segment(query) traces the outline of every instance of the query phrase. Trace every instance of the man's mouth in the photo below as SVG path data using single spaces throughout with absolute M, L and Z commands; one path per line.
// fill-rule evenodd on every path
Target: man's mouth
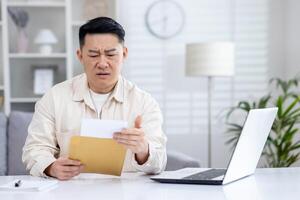
M 102 72 L 95 74 L 98 76 L 96 77 L 104 78 L 109 76 L 110 74 L 111 73 Z
M 97 75 L 110 75 L 110 73 L 106 73 L 102 72 L 100 73 L 95 74 Z

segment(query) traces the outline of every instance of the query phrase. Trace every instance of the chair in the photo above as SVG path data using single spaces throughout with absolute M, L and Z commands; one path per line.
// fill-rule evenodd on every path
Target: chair
M 185 154 L 179 152 L 173 151 L 167 151 L 167 163 L 165 171 L 171 171 L 180 169 L 188 167 L 192 168 L 196 168 L 201 166 L 200 165 L 199 162 L 195 159 Z

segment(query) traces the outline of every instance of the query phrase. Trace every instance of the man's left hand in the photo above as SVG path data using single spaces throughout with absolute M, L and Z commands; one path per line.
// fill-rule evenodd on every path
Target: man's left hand
M 144 133 L 142 129 L 141 128 L 142 118 L 141 116 L 137 116 L 135 120 L 135 127 L 122 130 L 121 132 L 116 132 L 113 137 L 117 142 L 123 145 L 134 153 L 135 153 L 135 157 L 138 164 L 144 164 L 147 160 L 149 156 L 149 145 Z

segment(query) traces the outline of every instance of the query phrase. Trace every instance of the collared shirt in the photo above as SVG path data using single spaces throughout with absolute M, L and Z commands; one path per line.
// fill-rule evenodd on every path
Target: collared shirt
M 81 121 L 84 118 L 98 118 L 91 99 L 86 75 L 82 74 L 69 80 L 63 82 L 56 85 L 50 90 L 36 103 L 33 118 L 28 129 L 28 135 L 23 150 L 22 160 L 32 175 L 37 176 L 45 176 L 44 171 L 47 167 L 59 157 L 63 156 L 68 157 L 68 147 L 70 139 L 73 135 L 79 135 L 80 131 Z M 115 87 L 102 107 L 100 114 L 100 119 L 121 120 L 128 121 L 128 127 L 134 127 L 134 121 L 138 115 L 142 115 L 142 128 L 149 143 L 149 156 L 147 161 L 142 166 L 136 162 L 134 154 L 129 149 L 127 151 L 123 168 L 123 171 L 142 171 L 146 173 L 156 174 L 164 170 L 166 163 L 166 137 L 162 130 L 162 115 L 158 104 L 151 95 L 141 90 L 136 86 L 124 78 L 120 76 L 118 81 Z

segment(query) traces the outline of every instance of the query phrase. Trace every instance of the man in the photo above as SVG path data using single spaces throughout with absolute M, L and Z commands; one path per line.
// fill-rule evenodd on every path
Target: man
M 141 90 L 121 76 L 121 72 L 123 61 L 127 57 L 128 51 L 124 44 L 125 31 L 123 30 L 122 26 L 112 19 L 105 17 L 100 17 L 91 20 L 79 28 L 79 35 L 80 49 L 77 50 L 77 56 L 84 68 L 85 73 L 66 81 L 56 85 L 49 91 L 36 103 L 34 115 L 28 129 L 28 134 L 23 151 L 22 159 L 30 173 L 35 176 L 48 176 L 55 177 L 61 180 L 68 180 L 82 172 L 84 165 L 78 161 L 68 159 L 68 146 L 70 138 L 75 135 L 80 133 L 81 118 L 93 118 L 117 120 L 126 120 L 130 128 L 126 129 L 114 134 L 113 139 L 127 148 L 127 152 L 124 165 L 123 171 L 142 171 L 146 173 L 159 173 L 164 170 L 166 163 L 166 138 L 162 130 L 162 117 L 161 112 L 157 103 L 149 94 Z

